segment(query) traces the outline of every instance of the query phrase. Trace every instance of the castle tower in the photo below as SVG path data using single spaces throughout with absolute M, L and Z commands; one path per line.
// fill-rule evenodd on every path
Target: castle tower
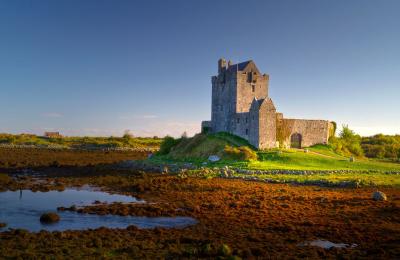
M 262 75 L 252 60 L 236 64 L 233 64 L 230 60 L 227 64 L 225 59 L 222 58 L 218 60 L 218 75 L 212 77 L 212 113 L 210 125 L 213 132 L 229 132 L 242 137 L 248 139 L 251 131 L 249 113 L 252 100 L 255 98 L 260 100 L 268 97 L 268 84 L 269 78 L 267 74 Z

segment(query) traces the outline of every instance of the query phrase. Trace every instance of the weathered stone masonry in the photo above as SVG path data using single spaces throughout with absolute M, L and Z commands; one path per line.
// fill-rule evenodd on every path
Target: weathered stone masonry
M 281 113 L 277 113 L 272 100 L 268 97 L 269 77 L 267 74 L 261 74 L 253 61 L 248 61 L 236 64 L 220 59 L 218 62 L 218 75 L 212 77 L 212 108 L 211 121 L 202 121 L 202 127 L 203 131 L 218 132 L 228 132 L 237 135 L 246 139 L 253 145 L 259 149 L 273 148 L 279 146 L 300 148 L 309 146 L 320 143 L 324 144 L 328 143 L 330 130 L 333 126 L 329 121 L 321 120 L 285 119 Z

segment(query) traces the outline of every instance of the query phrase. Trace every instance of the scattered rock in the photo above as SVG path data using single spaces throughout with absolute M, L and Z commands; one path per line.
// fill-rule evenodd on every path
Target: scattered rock
M 214 162 L 220 161 L 220 157 L 216 155 L 210 155 L 208 158 L 209 161 Z
M 232 250 L 231 249 L 228 245 L 224 244 L 222 244 L 219 250 L 219 253 L 224 256 L 230 256 L 232 254 Z
M 355 162 L 355 158 L 353 156 L 349 158 L 350 163 L 351 162 Z
M 304 153 L 308 153 L 310 151 L 307 149 L 308 148 L 304 149 Z
M 60 219 L 59 215 L 55 213 L 53 213 L 49 212 L 51 213 L 46 213 L 42 214 L 40 218 L 40 222 L 48 224 L 51 223 L 55 223 L 59 221 Z
M 222 170 L 221 173 L 221 177 L 226 178 L 230 177 L 229 176 L 229 174 L 227 170 Z
M 166 166 L 164 166 L 162 170 L 162 174 L 168 174 L 169 170 L 170 169 Z
M 379 191 L 375 191 L 372 195 L 372 199 L 374 199 L 376 201 L 386 201 L 387 199 L 387 197 L 385 193 Z

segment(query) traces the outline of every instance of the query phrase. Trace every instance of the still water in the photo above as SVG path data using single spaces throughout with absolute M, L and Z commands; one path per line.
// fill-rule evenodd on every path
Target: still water
M 57 208 L 61 206 L 65 207 L 69 207 L 73 205 L 80 206 L 90 205 L 97 201 L 109 203 L 117 202 L 128 203 L 144 203 L 130 196 L 110 194 L 98 191 L 86 190 L 66 189 L 65 191 L 33 192 L 29 190 L 13 191 L 0 192 L 0 223 L 6 223 L 8 227 L 0 228 L 0 231 L 4 231 L 10 228 L 20 228 L 35 232 L 42 230 L 53 231 L 73 230 L 92 229 L 100 227 L 117 228 L 125 228 L 130 225 L 134 225 L 140 228 L 152 228 L 157 227 L 180 228 L 195 224 L 197 220 L 187 217 L 145 217 L 123 216 L 107 215 L 103 216 L 64 211 L 65 212 L 57 212 Z M 58 223 L 50 224 L 42 224 L 39 219 L 42 214 L 48 212 L 55 212 L 59 215 L 61 219 Z

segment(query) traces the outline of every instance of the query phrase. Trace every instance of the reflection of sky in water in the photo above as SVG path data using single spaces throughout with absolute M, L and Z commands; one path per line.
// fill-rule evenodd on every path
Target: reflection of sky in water
M 39 223 L 40 215 L 46 212 L 56 212 L 59 206 L 68 207 L 73 205 L 80 206 L 92 204 L 96 200 L 109 203 L 116 202 L 129 203 L 140 202 L 133 197 L 96 191 L 67 189 L 62 192 L 55 191 L 43 192 L 33 192 L 29 190 L 0 192 L 0 223 L 7 223 L 7 227 L 2 229 L 13 228 L 21 228 L 33 231 L 39 231 L 43 229 L 49 231 L 73 229 L 85 229 L 102 227 L 117 228 L 125 228 L 130 225 L 134 225 L 141 228 L 166 227 L 182 227 L 196 223 L 194 219 L 186 217 L 178 217 L 174 218 L 164 217 L 147 217 L 119 216 L 109 215 L 103 216 L 88 214 L 81 214 L 74 212 L 58 212 L 61 218 L 60 222 L 48 225 Z

